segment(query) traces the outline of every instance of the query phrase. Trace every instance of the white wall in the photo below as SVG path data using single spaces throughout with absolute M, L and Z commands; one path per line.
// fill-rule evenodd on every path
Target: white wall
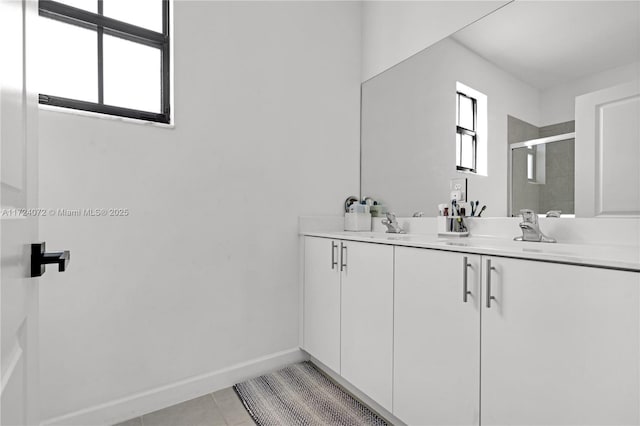
M 539 94 L 537 89 L 527 85 L 464 47 L 449 37 L 363 85 L 362 130 L 362 194 L 382 201 L 388 209 L 402 216 L 410 216 L 417 211 L 422 211 L 428 216 L 437 215 L 437 204 L 449 201 L 449 183 L 452 178 L 468 178 L 468 199 L 480 201 L 488 206 L 483 216 L 507 216 L 507 170 L 508 164 L 507 115 L 511 115 L 531 123 L 539 122 Z M 488 99 L 488 141 L 487 146 L 488 176 L 459 173 L 455 169 L 456 80 L 486 95 Z
M 301 215 L 339 214 L 345 197 L 358 192 L 360 70 L 360 5 L 349 2 L 230 2 L 175 1 L 175 130 L 49 111 L 40 112 L 40 206 L 46 208 L 129 208 L 132 214 L 125 218 L 46 218 L 41 221 L 41 237 L 51 249 L 71 249 L 72 260 L 68 271 L 60 274 L 49 270 L 41 282 L 41 371 L 43 418 L 52 418 L 298 346 L 297 218 Z
M 637 79 L 640 74 L 640 62 L 636 61 L 627 65 L 611 69 L 544 90 L 541 90 L 540 99 L 541 121 L 540 126 L 549 125 L 568 121 L 575 120 L 575 98 L 578 96 L 614 86 Z
M 477 1 L 368 1 L 363 4 L 363 62 L 362 67 L 363 81 L 367 80 L 411 56 L 509 2 L 501 1 L 475 0 Z

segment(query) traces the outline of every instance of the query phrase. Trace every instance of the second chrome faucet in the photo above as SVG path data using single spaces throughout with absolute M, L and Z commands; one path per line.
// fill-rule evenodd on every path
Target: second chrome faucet
M 528 209 L 519 210 L 523 219 L 519 226 L 524 234 L 513 239 L 519 241 L 546 242 L 555 244 L 556 240 L 543 234 L 539 227 L 538 216 L 535 211 Z

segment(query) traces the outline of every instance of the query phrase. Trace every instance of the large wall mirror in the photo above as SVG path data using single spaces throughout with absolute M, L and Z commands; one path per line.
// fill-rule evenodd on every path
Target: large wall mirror
M 640 1 L 524 1 L 516 0 L 362 84 L 361 196 L 371 196 L 399 216 L 409 216 L 418 211 L 435 217 L 438 204 L 449 202 L 452 179 L 467 178 L 468 200 L 477 200 L 488 207 L 483 216 L 516 216 L 521 208 L 531 208 L 541 213 L 551 210 L 578 216 L 638 216 L 640 210 Z M 631 185 L 621 192 L 618 182 L 623 175 Z

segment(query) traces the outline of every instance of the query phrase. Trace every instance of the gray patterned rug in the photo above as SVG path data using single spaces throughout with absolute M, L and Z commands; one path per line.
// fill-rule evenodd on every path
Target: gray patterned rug
M 333 382 L 310 362 L 301 362 L 272 373 L 234 385 L 234 388 L 251 416 L 259 426 L 329 425 L 343 425 L 347 426 L 366 425 L 383 426 L 387 424 L 384 420 Z

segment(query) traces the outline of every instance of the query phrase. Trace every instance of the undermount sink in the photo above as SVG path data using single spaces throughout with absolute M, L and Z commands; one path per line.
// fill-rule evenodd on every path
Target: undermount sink
M 377 232 L 346 231 L 339 234 L 351 237 L 375 239 L 391 241 L 413 241 L 436 242 L 437 238 L 426 235 L 420 234 L 397 233 Z
M 352 231 L 343 231 L 345 232 L 340 232 L 337 234 L 341 235 L 353 237 L 364 238 L 384 238 L 386 234 L 383 232 L 374 232 Z
M 637 249 L 618 247 L 610 247 L 597 245 L 554 243 L 552 244 L 539 242 L 515 241 L 507 239 L 491 238 L 476 238 L 470 237 L 464 241 L 454 240 L 444 241 L 445 246 L 457 247 L 480 248 L 488 250 L 504 251 L 556 256 L 567 259 L 593 258 L 616 259 L 637 259 L 639 256 Z

